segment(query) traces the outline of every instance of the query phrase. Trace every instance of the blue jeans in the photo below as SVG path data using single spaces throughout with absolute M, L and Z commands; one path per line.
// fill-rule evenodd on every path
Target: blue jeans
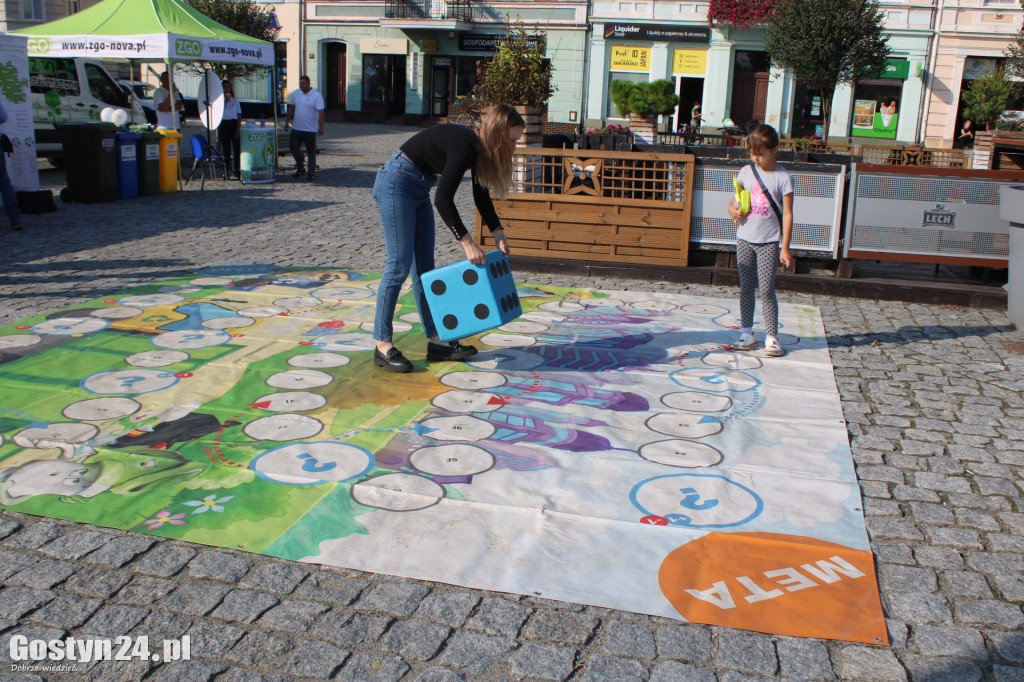
M 16 194 L 11 182 L 6 165 L 6 154 L 0 152 L 0 196 L 2 199 L 5 212 L 12 223 L 20 219 L 21 214 Z
M 393 333 L 393 318 L 402 285 L 411 272 L 414 298 L 421 318 L 425 336 L 429 338 L 436 336 L 436 331 L 421 284 L 420 275 L 434 268 L 435 225 L 434 212 L 429 193 L 436 180 L 436 176 L 424 173 L 397 151 L 377 173 L 372 193 L 380 212 L 387 257 L 386 266 L 378 290 L 373 338 L 378 341 L 391 342 Z

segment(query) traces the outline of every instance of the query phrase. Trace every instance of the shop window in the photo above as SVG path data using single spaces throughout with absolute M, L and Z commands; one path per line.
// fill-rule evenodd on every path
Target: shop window
M 649 75 L 645 73 L 613 72 L 609 74 L 608 85 L 608 89 L 606 89 L 606 107 L 605 118 L 626 118 L 624 115 L 620 114 L 611 100 L 610 94 L 610 86 L 613 81 L 622 80 L 638 83 L 649 81 Z
M 387 61 L 386 56 L 378 55 L 363 55 L 363 72 L 362 85 L 364 102 L 373 102 L 384 103 L 385 93 Z
M 490 61 L 491 57 L 469 57 L 461 56 L 455 58 L 456 71 L 455 96 L 460 97 L 468 96 L 478 81 L 478 68 L 483 64 Z
M 26 21 L 36 21 L 41 22 L 45 21 L 45 2 L 42 0 L 22 0 L 21 5 L 21 9 L 22 19 Z
M 960 85 L 960 94 L 957 107 L 956 131 L 959 131 L 965 118 L 964 111 L 966 106 L 963 97 L 964 93 L 968 90 L 975 79 L 993 73 L 998 69 L 1006 66 L 1005 59 L 999 58 L 967 57 L 965 59 L 962 79 Z M 1018 88 L 1018 96 L 1011 101 L 1007 111 L 1012 112 L 1024 110 L 1024 88 Z M 1017 117 L 1011 113 L 1009 117 Z
M 769 72 L 770 68 L 770 59 L 767 52 L 759 51 L 737 51 L 735 55 L 735 71 Z
M 798 82 L 794 102 L 794 120 L 791 134 L 793 138 L 814 137 L 822 137 L 824 130 L 824 117 L 820 92 L 806 83 Z
M 901 109 L 902 81 L 867 81 L 856 84 L 854 91 L 854 104 L 853 115 L 850 137 L 868 137 L 888 139 L 896 139 L 899 117 Z

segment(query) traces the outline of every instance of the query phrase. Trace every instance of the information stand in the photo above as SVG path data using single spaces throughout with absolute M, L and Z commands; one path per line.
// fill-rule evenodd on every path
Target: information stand
M 258 125 L 254 122 L 250 121 L 240 129 L 240 177 L 243 184 L 256 184 L 276 182 L 277 133 L 276 128 L 273 124 L 267 125 L 265 121 L 260 121 Z

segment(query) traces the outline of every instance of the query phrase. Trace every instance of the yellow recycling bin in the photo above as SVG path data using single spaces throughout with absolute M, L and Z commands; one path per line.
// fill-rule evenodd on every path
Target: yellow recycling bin
M 160 142 L 159 177 L 159 187 L 161 193 L 173 192 L 178 191 L 180 167 L 179 160 L 179 146 L 178 141 L 182 136 L 180 132 L 173 130 L 161 129 L 157 131 L 163 136 Z

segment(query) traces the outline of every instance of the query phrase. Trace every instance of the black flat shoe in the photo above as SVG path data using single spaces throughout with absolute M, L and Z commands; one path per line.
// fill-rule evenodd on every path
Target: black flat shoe
M 412 363 L 404 357 L 400 350 L 395 347 L 391 347 L 385 354 L 376 348 L 374 352 L 374 364 L 385 369 L 390 372 L 397 373 L 406 373 L 412 371 L 413 367 Z
M 458 341 L 454 341 L 442 344 L 436 344 L 428 341 L 426 359 L 431 362 L 446 361 L 459 361 L 470 357 L 478 353 L 477 349 L 473 346 L 463 345 Z

